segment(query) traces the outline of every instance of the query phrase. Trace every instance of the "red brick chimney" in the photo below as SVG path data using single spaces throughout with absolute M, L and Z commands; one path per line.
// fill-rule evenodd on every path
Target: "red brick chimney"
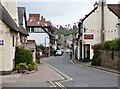
M 29 14 L 29 18 L 32 17 L 34 17 L 38 22 L 40 19 L 40 14 Z

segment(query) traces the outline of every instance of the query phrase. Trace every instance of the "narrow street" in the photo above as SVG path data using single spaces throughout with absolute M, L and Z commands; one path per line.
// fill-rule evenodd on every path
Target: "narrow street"
M 108 73 L 103 71 L 99 71 L 91 68 L 89 68 L 79 64 L 72 64 L 69 58 L 69 54 L 65 53 L 61 56 L 57 56 L 48 60 L 47 60 L 44 62 L 50 65 L 56 69 L 60 71 L 66 75 L 72 78 L 70 79 L 72 80 L 61 81 L 60 83 L 65 87 L 118 87 L 118 76 L 113 74 Z

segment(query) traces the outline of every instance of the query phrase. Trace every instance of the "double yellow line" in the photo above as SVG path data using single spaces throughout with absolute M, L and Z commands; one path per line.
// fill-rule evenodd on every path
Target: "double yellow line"
M 60 82 L 56 82 L 54 83 L 62 89 L 66 89 Z

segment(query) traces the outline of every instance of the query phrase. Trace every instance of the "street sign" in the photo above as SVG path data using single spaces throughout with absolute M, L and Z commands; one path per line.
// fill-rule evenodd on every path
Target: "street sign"
M 4 44 L 4 40 L 0 40 L 0 46 L 3 46 Z

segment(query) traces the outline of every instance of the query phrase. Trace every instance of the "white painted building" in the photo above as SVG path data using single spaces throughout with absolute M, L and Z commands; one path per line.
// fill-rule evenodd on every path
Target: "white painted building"
M 83 19 L 83 35 L 81 39 L 82 41 L 82 57 L 84 60 L 86 55 L 86 58 L 90 56 L 90 60 L 91 58 L 92 60 L 93 54 L 92 46 L 94 45 L 102 42 L 102 37 L 104 42 L 105 41 L 106 41 L 115 39 L 120 37 L 120 30 L 118 28 L 120 27 L 116 24 L 118 24 L 118 20 L 120 17 L 120 4 L 106 4 L 106 0 L 99 0 L 99 2 L 94 5 L 94 9 L 87 15 Z M 103 33 L 102 35 L 100 34 Z M 87 45 L 86 47 L 84 46 Z M 102 6 L 103 4 L 103 8 Z M 102 13 L 103 11 L 103 15 Z
M 3 74 L 10 73 L 14 67 L 14 63 L 15 59 L 14 61 L 15 53 L 15 48 L 17 41 L 18 33 L 19 29 L 15 21 L 14 22 L 14 18 L 12 17 L 15 17 L 10 15 L 10 13 L 11 13 L 15 15 L 16 15 L 16 10 L 15 13 L 14 12 L 10 12 L 13 10 L 17 9 L 16 8 L 12 8 L 12 6 L 10 11 L 10 9 L 10 7 L 6 7 L 8 6 L 10 6 L 8 5 L 12 3 L 6 2 L 8 4 L 0 3 L 0 11 L 1 9 L 0 14 L 1 15 L 3 16 L 0 16 L 0 28 L 1 26 L 0 33 L 0 60 L 2 64 L 0 66 L 0 70 L 2 73 Z M 14 2 L 13 7 L 16 7 L 16 2 Z
M 55 31 L 52 31 L 51 26 L 52 26 L 50 22 L 51 21 L 48 21 L 40 20 L 40 14 L 29 14 L 29 18 L 27 22 L 27 26 L 29 34 L 28 40 L 35 40 L 37 45 L 40 45 L 41 44 L 45 46 L 45 47 L 49 47 L 50 45 L 51 42 L 52 44 L 51 39 L 52 35 L 53 37 L 53 33 L 51 33 Z

